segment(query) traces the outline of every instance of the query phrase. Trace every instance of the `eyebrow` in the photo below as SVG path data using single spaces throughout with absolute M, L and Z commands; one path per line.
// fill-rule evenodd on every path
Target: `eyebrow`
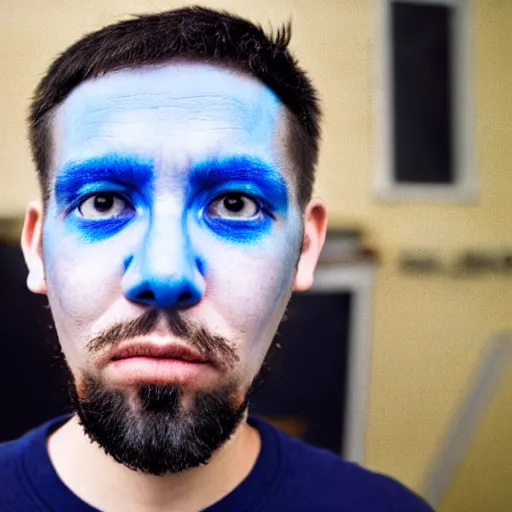
M 219 158 L 213 158 L 202 161 L 192 166 L 189 177 L 189 181 L 191 185 L 198 185 L 207 186 L 230 180 L 237 181 L 255 181 L 259 184 L 269 187 L 275 188 L 279 192 L 287 194 L 288 186 L 281 171 L 276 167 L 258 158 L 242 155 L 244 156 L 234 156 Z
M 58 172 L 55 183 L 55 195 L 58 202 L 72 202 L 85 186 L 94 183 L 105 181 L 140 187 L 145 186 L 153 181 L 155 169 L 153 159 L 113 153 L 77 161 L 72 161 L 65 163 Z M 192 165 L 188 172 L 188 182 L 190 186 L 204 189 L 228 182 L 248 182 L 255 183 L 269 199 L 279 204 L 282 208 L 286 208 L 288 201 L 288 186 L 280 169 L 259 158 L 245 155 L 233 155 L 235 156 L 209 158 Z
M 152 159 L 118 154 L 109 154 L 78 161 L 67 162 L 58 172 L 55 183 L 55 193 L 57 198 L 67 198 L 76 194 L 80 188 L 87 184 L 102 181 L 110 181 L 127 184 L 145 185 L 153 179 L 154 165 Z

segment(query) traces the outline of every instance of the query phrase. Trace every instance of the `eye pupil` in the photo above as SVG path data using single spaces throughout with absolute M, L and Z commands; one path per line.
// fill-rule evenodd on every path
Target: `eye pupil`
M 241 196 L 237 195 L 228 195 L 223 199 L 224 207 L 228 210 L 234 212 L 239 212 L 243 209 L 245 204 Z
M 107 212 L 113 207 L 114 199 L 112 195 L 102 194 L 98 195 L 94 198 L 94 206 L 96 210 L 102 212 Z

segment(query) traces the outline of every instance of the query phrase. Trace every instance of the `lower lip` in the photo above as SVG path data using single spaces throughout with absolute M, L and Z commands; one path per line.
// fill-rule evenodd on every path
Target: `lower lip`
M 115 381 L 121 382 L 125 384 L 133 384 L 142 382 L 157 383 L 185 383 L 197 378 L 211 367 L 208 363 L 190 362 L 178 359 L 146 357 L 131 357 L 112 361 L 106 368 L 110 378 Z

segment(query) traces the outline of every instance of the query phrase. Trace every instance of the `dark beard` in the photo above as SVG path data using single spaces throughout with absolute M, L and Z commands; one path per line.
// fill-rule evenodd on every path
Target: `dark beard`
M 98 379 L 91 376 L 85 376 L 79 398 L 74 382 L 70 387 L 72 399 L 82 427 L 91 440 L 96 442 L 116 461 L 132 469 L 148 474 L 161 476 L 166 473 L 176 473 L 207 463 L 215 451 L 229 439 L 243 419 L 248 403 L 248 392 L 241 405 L 236 406 L 233 402 L 239 388 L 233 384 L 217 391 L 198 393 L 190 410 L 184 411 L 182 405 L 182 392 L 179 385 L 143 384 L 136 390 L 136 406 L 130 407 L 127 396 L 118 390 L 106 389 Z
M 244 394 L 240 384 L 235 381 L 214 392 L 198 392 L 192 404 L 184 411 L 181 385 L 144 384 L 134 389 L 131 396 L 118 390 L 106 388 L 101 378 L 85 372 L 78 383 L 74 380 L 71 370 L 62 357 L 62 362 L 67 375 L 72 402 L 80 423 L 86 435 L 116 461 L 134 470 L 158 476 L 168 473 L 177 473 L 207 463 L 215 451 L 229 439 L 241 422 L 247 410 L 250 397 L 259 379 L 255 379 Z M 238 362 L 238 356 L 228 341 L 186 321 L 178 315 L 167 314 L 168 327 L 176 336 L 184 338 L 194 347 L 229 369 Z M 155 328 L 158 312 L 150 310 L 132 322 L 115 325 L 89 342 L 89 350 L 93 353 L 113 345 L 123 339 L 145 334 Z M 273 342 L 268 357 L 276 347 Z

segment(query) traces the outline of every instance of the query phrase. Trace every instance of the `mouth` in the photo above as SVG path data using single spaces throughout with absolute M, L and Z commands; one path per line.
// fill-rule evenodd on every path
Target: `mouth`
M 169 384 L 174 383 L 185 383 L 198 378 L 206 371 L 211 370 L 213 366 L 212 362 L 203 354 L 186 345 L 175 343 L 156 343 L 152 341 L 138 341 L 116 347 L 102 359 L 99 366 L 102 366 L 109 380 L 120 384 L 153 383 Z
M 206 363 L 207 359 L 200 353 L 187 346 L 174 343 L 162 345 L 149 342 L 143 343 L 139 343 L 130 344 L 115 350 L 110 355 L 110 361 L 114 362 L 126 359 L 135 358 L 171 359 L 194 363 Z

